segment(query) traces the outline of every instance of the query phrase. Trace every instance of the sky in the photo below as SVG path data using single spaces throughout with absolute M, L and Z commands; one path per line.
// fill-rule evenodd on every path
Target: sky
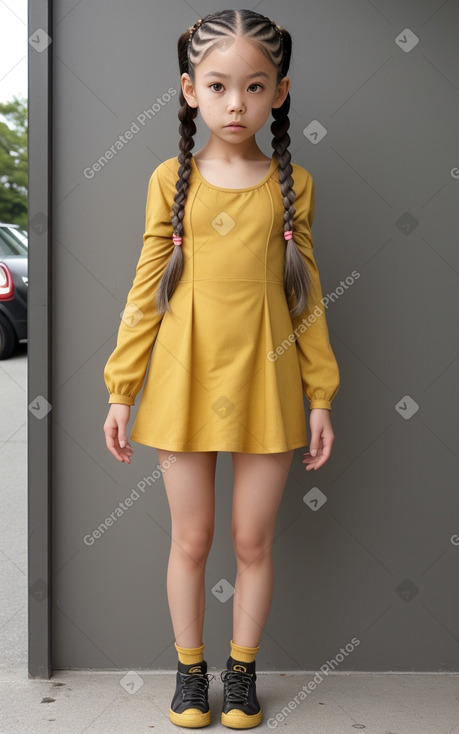
M 27 84 L 27 56 L 28 40 L 27 17 L 27 0 L 0 0 L 0 102 L 3 103 L 12 100 L 13 96 L 28 98 Z

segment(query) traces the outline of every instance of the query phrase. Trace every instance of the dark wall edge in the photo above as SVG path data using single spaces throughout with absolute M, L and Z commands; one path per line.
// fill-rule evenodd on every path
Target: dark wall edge
M 29 235 L 28 342 L 27 411 L 28 553 L 28 678 L 48 678 L 52 677 L 51 636 L 52 587 L 51 572 L 51 433 L 52 426 L 51 317 L 52 179 L 52 61 L 53 13 L 52 0 L 28 0 L 28 119 L 29 123 L 28 146 Z

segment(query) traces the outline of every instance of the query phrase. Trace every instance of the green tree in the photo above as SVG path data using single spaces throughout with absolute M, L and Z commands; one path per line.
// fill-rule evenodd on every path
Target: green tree
M 12 101 L 5 103 L 0 103 L 0 114 L 7 122 L 0 120 L 0 221 L 20 225 L 23 229 L 27 230 L 27 185 L 28 181 L 27 158 L 27 100 L 14 97 Z

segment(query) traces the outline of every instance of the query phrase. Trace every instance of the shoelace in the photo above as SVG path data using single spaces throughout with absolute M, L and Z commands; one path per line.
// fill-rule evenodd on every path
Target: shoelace
M 199 674 L 181 674 L 182 693 L 183 701 L 188 703 L 200 703 L 205 704 L 210 680 L 216 677 L 210 674 L 201 675 Z
M 247 703 L 250 686 L 253 680 L 251 675 L 233 671 L 231 670 L 226 670 L 221 673 L 221 678 L 225 685 L 225 697 L 232 703 Z

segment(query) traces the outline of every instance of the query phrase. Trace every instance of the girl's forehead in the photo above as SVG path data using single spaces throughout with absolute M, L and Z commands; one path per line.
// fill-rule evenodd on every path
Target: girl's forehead
M 220 71 L 228 75 L 240 74 L 243 73 L 247 75 L 262 71 L 271 75 L 276 73 L 276 69 L 272 63 L 261 49 L 258 43 L 243 37 L 235 37 L 221 42 L 206 55 L 203 61 L 196 66 L 196 70 L 202 74 L 206 74 L 210 71 Z

